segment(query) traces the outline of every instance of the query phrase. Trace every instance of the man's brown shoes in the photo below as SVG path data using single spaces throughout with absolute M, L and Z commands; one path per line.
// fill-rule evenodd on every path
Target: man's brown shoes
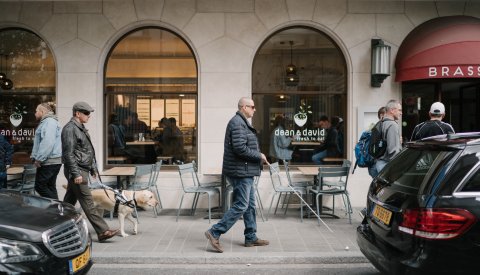
M 223 253 L 223 249 L 220 244 L 219 241 L 219 239 L 214 238 L 214 237 L 210 232 L 208 229 L 205 233 L 206 238 L 208 239 L 211 245 L 214 249 L 216 251 L 220 253 Z
M 106 240 L 111 238 L 115 236 L 119 231 L 118 229 L 114 230 L 107 230 L 102 233 L 98 235 L 98 241 L 100 242 L 104 242 Z
M 264 240 L 258 239 L 254 242 L 245 243 L 245 247 L 264 246 L 269 245 L 269 241 L 268 240 Z

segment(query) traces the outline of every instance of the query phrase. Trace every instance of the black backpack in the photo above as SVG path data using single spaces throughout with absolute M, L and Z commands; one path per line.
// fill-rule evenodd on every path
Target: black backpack
M 377 159 L 384 155 L 386 151 L 387 146 L 387 142 L 383 138 L 383 120 L 381 120 L 375 124 L 371 131 L 371 135 L 370 142 L 368 150 L 369 154 L 374 158 Z

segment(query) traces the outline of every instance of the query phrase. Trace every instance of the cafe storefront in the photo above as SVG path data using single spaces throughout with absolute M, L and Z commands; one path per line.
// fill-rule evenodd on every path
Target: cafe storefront
M 404 140 L 409 140 L 414 127 L 419 123 L 428 119 L 428 112 L 431 104 L 436 101 L 444 102 L 446 109 L 446 114 L 444 121 L 451 124 L 456 132 L 479 131 L 480 123 L 480 19 L 468 16 L 449 16 L 430 20 L 418 26 L 406 37 L 399 49 L 396 60 L 396 81 L 402 82 L 402 97 L 404 106 L 402 131 Z
M 471 1 L 455 2 L 454 6 L 448 1 L 376 1 L 334 0 L 300 1 L 243 0 L 221 1 L 204 0 L 158 1 L 0 1 L 0 69 L 13 83 L 11 90 L 0 87 L 0 123 L 15 148 L 15 164 L 21 165 L 29 162 L 33 133 L 37 124 L 33 115 L 36 105 L 47 100 L 56 102 L 60 124 L 64 125 L 71 119 L 73 103 L 86 100 L 95 110 L 87 126 L 94 145 L 100 169 L 163 161 L 161 187 L 168 193 L 162 203 L 171 207 L 181 191 L 175 163 L 197 161 L 199 173 L 204 176 L 222 165 L 225 126 L 236 111 L 239 97 L 252 97 L 257 107 L 252 123 L 259 133 L 261 150 L 268 156 L 276 116 L 283 116 L 286 120 L 285 130 L 301 145 L 293 146 L 292 165 L 312 165 L 311 154 L 324 138 L 317 122 L 323 115 L 340 122 L 338 131 L 343 133 L 343 140 L 338 140 L 340 156 L 354 162 L 353 148 L 360 135 L 376 118 L 377 109 L 391 99 L 403 100 L 405 112 L 402 133 L 407 138 L 409 127 L 424 119 L 429 105 L 436 99 L 448 104 L 447 120 L 459 131 L 478 129 L 477 97 L 480 89 L 477 80 L 478 52 L 464 43 L 454 51 L 446 51 L 455 62 L 443 58 L 425 43 L 432 61 L 439 59 L 439 63 L 426 62 L 426 77 L 405 76 L 406 67 L 393 66 L 393 62 L 425 61 L 416 57 L 410 58 L 417 48 L 412 46 L 403 48 L 409 34 L 431 19 L 457 15 L 478 20 L 480 13 L 477 5 Z M 379 39 L 392 49 L 385 64 L 391 64 L 385 79 L 377 86 L 372 86 L 372 40 Z M 353 206 L 363 206 L 370 179 L 365 169 L 358 169 L 349 179 Z M 271 196 L 271 185 L 268 175 L 263 175 L 260 187 L 263 196 Z M 174 146 L 166 146 L 169 133 Z M 474 23 L 471 23 L 472 37 L 476 37 Z M 426 35 L 426 42 L 438 41 Z M 473 62 L 460 63 L 462 57 Z M 293 169 L 294 177 L 300 177 L 298 171 Z M 27 35 L 29 43 L 22 42 Z M 449 66 L 448 72 L 441 66 Z

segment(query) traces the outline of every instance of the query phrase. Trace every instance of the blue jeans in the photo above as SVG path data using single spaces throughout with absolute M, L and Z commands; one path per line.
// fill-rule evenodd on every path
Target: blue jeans
M 381 172 L 388 162 L 384 160 L 379 159 L 377 160 L 376 161 L 375 166 L 377 173 L 377 175 Z
M 378 172 L 376 168 L 376 164 L 374 164 L 370 167 L 368 167 L 368 171 L 369 175 L 373 178 L 372 179 L 376 177 L 378 174 Z
M 233 187 L 233 206 L 226 212 L 221 220 L 210 228 L 210 232 L 212 236 L 218 239 L 220 235 L 225 233 L 243 216 L 245 227 L 244 233 L 245 237 L 245 243 L 251 243 L 257 241 L 256 230 L 257 232 L 256 217 L 255 194 L 253 185 L 254 181 L 254 177 L 244 178 L 227 177 Z
M 323 163 L 322 160 L 323 158 L 327 157 L 327 150 L 323 150 L 325 151 L 321 151 L 313 155 L 312 156 L 312 161 L 316 164 L 321 165 Z

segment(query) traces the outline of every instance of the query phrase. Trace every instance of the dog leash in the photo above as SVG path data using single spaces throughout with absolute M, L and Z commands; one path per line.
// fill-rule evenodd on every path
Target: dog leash
M 297 193 L 299 192 L 293 188 L 290 184 L 291 183 L 287 181 L 288 186 L 291 188 L 291 189 L 308 208 L 318 219 L 320 221 L 324 224 L 329 231 L 333 233 L 333 231 L 321 218 L 317 213 L 317 212 L 313 210 L 307 202 L 302 198 L 301 194 Z M 268 164 L 269 168 L 274 171 L 278 173 L 280 172 L 269 163 Z
M 103 183 L 99 174 L 97 174 L 98 182 L 98 183 L 103 189 L 109 199 L 111 200 L 111 199 L 106 191 L 107 190 L 109 190 L 113 192 L 115 196 L 115 207 L 118 213 L 118 207 L 117 202 L 123 205 L 125 205 L 133 209 L 135 214 L 135 218 L 137 219 L 137 223 L 139 223 L 138 217 L 137 206 L 136 208 L 137 204 L 135 197 L 135 191 L 133 191 L 133 196 L 132 200 L 128 200 L 123 192 L 119 192 L 119 190 L 115 189 L 112 188 L 104 184 Z

